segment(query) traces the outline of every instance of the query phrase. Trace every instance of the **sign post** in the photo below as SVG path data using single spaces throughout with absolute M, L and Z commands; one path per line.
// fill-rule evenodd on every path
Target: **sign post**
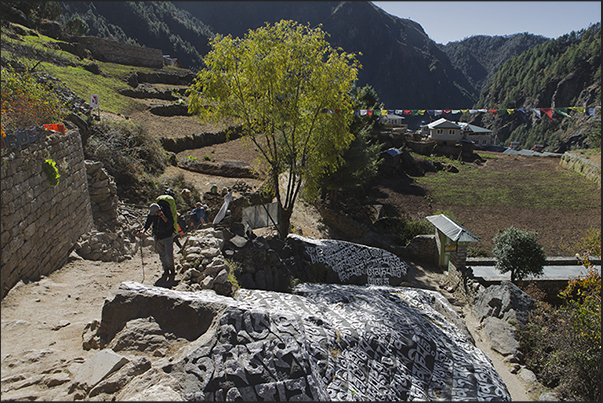
M 100 121 L 100 113 L 99 102 L 100 104 L 99 96 L 95 94 L 91 94 L 90 99 L 90 106 L 98 110 L 98 117 Z

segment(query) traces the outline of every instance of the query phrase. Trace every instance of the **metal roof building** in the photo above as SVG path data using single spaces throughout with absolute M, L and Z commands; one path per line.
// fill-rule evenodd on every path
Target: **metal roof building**
M 478 242 L 481 240 L 479 238 L 468 231 L 450 218 L 442 214 L 438 214 L 440 215 L 429 216 L 425 218 L 431 222 L 434 226 L 450 239 L 455 242 Z
M 439 256 L 438 261 L 440 266 L 448 266 L 450 261 L 457 267 L 464 266 L 466 261 L 466 247 L 469 242 L 479 242 L 480 239 L 451 219 L 443 214 L 429 216 L 425 218 L 436 227 L 436 240 Z M 453 260 L 451 261 L 451 256 L 452 254 Z

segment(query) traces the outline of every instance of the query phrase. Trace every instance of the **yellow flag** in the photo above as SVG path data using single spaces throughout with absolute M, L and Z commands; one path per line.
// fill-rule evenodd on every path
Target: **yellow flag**
M 426 110 L 420 110 L 418 111 L 420 115 L 424 115 Z

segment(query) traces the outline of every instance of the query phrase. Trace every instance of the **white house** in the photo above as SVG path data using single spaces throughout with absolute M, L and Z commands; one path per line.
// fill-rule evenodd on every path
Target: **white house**
M 426 125 L 421 128 L 423 135 L 437 142 L 459 142 L 462 138 L 462 128 L 457 124 L 444 118 L 441 118 Z
M 496 145 L 496 136 L 491 130 L 487 129 L 477 126 L 462 122 L 459 122 L 458 125 L 460 125 L 462 129 L 462 137 L 467 140 L 472 141 L 476 146 L 480 146 Z
M 389 113 L 391 114 L 389 114 L 385 116 L 381 116 L 381 122 L 388 127 L 390 127 L 395 128 L 393 127 L 402 128 L 406 128 L 409 126 L 405 123 L 404 122 L 405 118 L 401 116 L 394 114 Z

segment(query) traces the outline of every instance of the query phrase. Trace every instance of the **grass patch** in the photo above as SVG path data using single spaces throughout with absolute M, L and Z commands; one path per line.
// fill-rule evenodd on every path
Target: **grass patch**
M 500 157 L 491 154 L 479 153 L 476 154 L 482 159 L 488 159 L 495 160 L 499 158 Z
M 577 173 L 569 171 L 558 171 L 542 173 L 525 172 L 521 173 L 484 171 L 465 165 L 460 173 L 453 173 L 442 171 L 416 179 L 417 182 L 427 187 L 432 198 L 433 202 L 445 205 L 509 207 L 531 209 L 567 209 L 576 210 L 600 208 L 599 189 L 595 183 L 587 180 Z
M 601 152 L 601 148 L 592 148 L 590 149 L 573 150 L 572 153 L 579 155 L 584 158 L 589 159 L 594 156 L 600 156 Z
M 130 98 L 119 94 L 119 90 L 127 88 L 127 84 L 120 79 L 96 75 L 86 70 L 82 67 L 74 67 L 70 66 L 64 67 L 59 66 L 49 63 L 42 63 L 37 69 L 42 70 L 64 82 L 77 96 L 81 97 L 84 101 L 88 102 L 91 94 L 95 94 L 99 95 L 100 103 L 100 109 L 107 112 L 126 114 L 143 107 L 143 104 Z

